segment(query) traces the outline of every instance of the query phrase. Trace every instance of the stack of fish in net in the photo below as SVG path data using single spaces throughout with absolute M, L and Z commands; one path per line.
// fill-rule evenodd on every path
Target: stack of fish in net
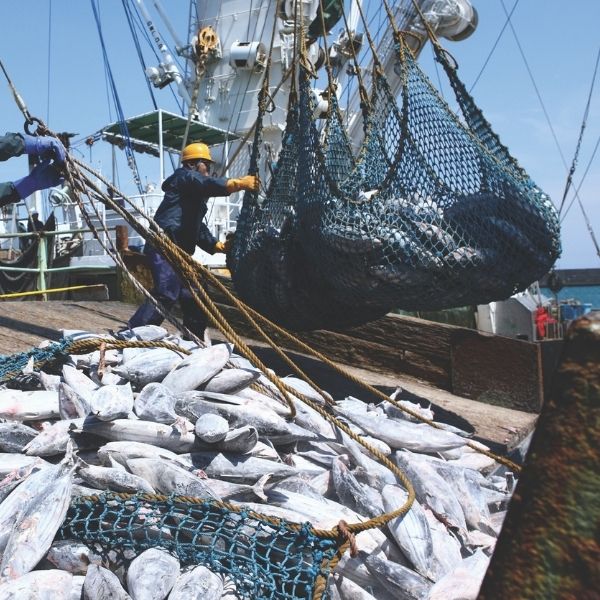
M 404 470 L 415 489 L 417 498 L 406 515 L 356 535 L 352 551 L 336 557 L 341 542 L 325 534 L 341 522 L 358 523 L 404 505 L 408 494 L 392 472 L 315 410 L 293 397 L 298 415 L 289 421 L 289 408 L 278 396 L 275 386 L 227 342 L 202 348 L 171 335 L 162 327 L 146 326 L 128 332 L 133 339 L 173 343 L 187 354 L 164 347 L 113 349 L 69 356 L 42 369 L 33 366 L 34 357 L 0 392 L 0 599 L 17 598 L 251 599 L 358 598 L 365 600 L 475 598 L 497 538 L 514 483 L 513 473 L 467 445 L 469 433 L 440 422 L 441 430 L 416 421 L 390 402 L 368 404 L 355 397 L 333 399 L 330 410 L 353 431 Z M 281 380 L 323 406 L 325 399 L 300 378 L 286 376 Z M 403 400 L 400 388 L 391 398 L 430 419 L 435 416 L 429 407 Z M 113 336 L 67 331 L 70 340 L 100 337 L 109 343 Z
M 526 287 L 547 273 L 561 253 L 558 215 L 549 197 L 534 183 L 500 141 L 468 93 L 442 49 L 434 45 L 437 59 L 446 71 L 461 112 L 455 114 L 421 70 L 403 40 L 398 41 L 396 68 L 403 84 L 400 98 L 396 101 L 384 74 L 376 68 L 365 118 L 365 138 L 356 161 L 352 156 L 333 93 L 329 97 L 331 105 L 324 132 L 316 121 L 311 71 L 300 67 L 297 106 L 291 106 L 281 156 L 270 187 L 259 209 L 256 194 L 247 193 L 239 222 L 231 265 L 235 287 L 242 298 L 269 317 L 291 329 L 338 329 L 370 321 L 394 309 L 435 310 L 504 299 Z

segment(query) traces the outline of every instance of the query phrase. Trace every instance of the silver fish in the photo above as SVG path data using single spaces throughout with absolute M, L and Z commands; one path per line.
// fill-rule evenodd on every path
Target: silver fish
M 169 596 L 169 600 L 220 600 L 223 593 L 223 580 L 218 576 L 204 566 L 197 566 L 192 570 L 179 576 Z
M 53 569 L 45 570 L 33 571 L 13 580 L 0 584 L 0 600 L 70 600 L 73 577 L 69 572 Z
M 31 421 L 52 419 L 60 417 L 59 412 L 58 392 L 54 391 L 25 391 L 6 389 L 0 391 L 0 418 L 11 421 Z
M 435 470 L 429 463 L 418 459 L 417 455 L 407 451 L 394 453 L 394 460 L 402 470 L 406 473 L 414 487 L 416 496 L 420 503 L 428 507 L 438 515 L 446 519 L 453 525 L 462 531 L 466 530 L 466 524 L 463 510 L 452 488 Z
M 25 453 L 29 456 L 53 456 L 57 454 L 64 453 L 71 438 L 71 431 L 75 431 L 82 426 L 85 420 L 82 417 L 77 419 L 73 419 L 57 421 L 48 426 L 26 445 L 24 449 Z
M 345 553 L 340 560 L 335 571 L 336 577 L 342 577 L 350 581 L 371 593 L 377 600 L 397 600 L 396 595 L 391 593 L 379 583 L 366 566 L 365 560 L 368 555 L 364 551 L 359 551 L 358 555 L 354 558 L 350 557 L 349 553 Z
M 57 391 L 59 384 L 61 380 L 60 376 L 56 375 L 48 374 L 43 371 L 38 371 L 38 377 L 40 382 L 43 388 L 48 391 Z
M 127 587 L 133 600 L 163 600 L 169 593 L 173 587 L 179 574 L 179 561 L 163 549 L 151 548 L 142 553 L 131 562 L 127 575 Z
M 53 542 L 46 555 L 46 561 L 55 568 L 66 571 L 75 575 L 85 575 L 90 564 L 102 565 L 104 561 L 103 557 L 99 554 L 95 553 L 90 547 L 76 540 L 62 540 Z
M 131 472 L 146 480 L 156 490 L 164 494 L 174 494 L 182 496 L 190 496 L 194 497 L 220 499 L 209 487 L 204 481 L 189 471 L 172 463 L 166 462 L 160 459 L 150 458 L 127 459 L 127 465 Z
M 201 440 L 209 444 L 219 442 L 225 438 L 229 430 L 229 424 L 226 419 L 216 414 L 207 413 L 198 418 L 195 425 L 195 435 Z
M 61 382 L 58 387 L 59 409 L 61 419 L 73 419 L 82 418 L 88 415 L 90 411 L 90 406 L 88 401 L 74 390 L 68 384 Z M 87 397 L 91 397 L 90 393 Z
M 241 484 L 210 478 L 203 479 L 204 482 L 214 494 L 224 500 L 234 500 L 239 502 L 248 501 L 254 501 L 257 499 L 264 502 L 268 500 L 264 490 L 265 485 L 270 478 L 270 474 L 266 474 L 259 479 L 254 485 Z
M 365 517 L 346 507 L 341 504 L 325 498 L 318 499 L 282 489 L 273 488 L 268 492 L 269 504 L 296 511 L 304 515 L 304 520 L 308 520 L 317 528 L 330 529 L 339 523 L 340 518 L 350 523 L 364 521 Z M 385 534 L 377 529 L 363 531 L 356 535 L 356 540 L 359 547 L 368 550 L 373 550 L 386 540 Z
M 346 466 L 338 457 L 332 461 L 332 474 L 335 489 L 338 497 L 343 504 L 362 514 L 373 517 L 384 513 L 382 496 L 374 489 L 359 483 Z
M 0 423 L 0 452 L 22 452 L 24 446 L 39 434 L 36 430 L 19 422 L 8 422 L 4 423 Z
M 59 465 L 47 465 L 42 468 L 25 479 L 17 488 L 12 491 L 4 501 L 0 505 L 0 552 L 4 552 L 6 546 L 16 521 L 20 518 L 22 512 L 30 505 L 33 498 L 38 494 L 40 489 L 44 489 L 59 475 L 61 468 Z
M 49 464 L 44 459 L 39 458 L 32 463 L 16 469 L 4 477 L 0 481 L 0 503 L 4 501 L 13 490 L 16 487 L 31 475 L 37 472 Z
M 100 388 L 93 393 L 90 399 L 90 413 L 100 420 L 105 421 L 112 421 L 118 419 L 126 419 L 133 410 L 134 400 L 131 386 L 128 382 L 126 385 L 106 385 Z
M 179 393 L 196 389 L 220 372 L 228 361 L 231 354 L 231 345 L 225 343 L 216 345 L 203 349 L 199 350 L 193 353 L 177 365 L 161 382 L 170 389 L 174 393 Z
M 144 478 L 128 472 L 124 469 L 119 469 L 90 465 L 78 466 L 77 471 L 81 478 L 91 486 L 97 489 L 108 489 L 113 491 L 135 493 L 140 492 L 155 493 L 154 489 Z
M 127 361 L 117 367 L 113 367 L 112 372 L 126 379 L 139 388 L 142 388 L 150 383 L 162 381 L 172 370 L 184 360 L 180 354 L 166 348 L 157 348 L 147 352 L 141 353 Z
M 190 458 L 183 455 L 179 455 L 169 450 L 149 444 L 138 442 L 114 441 L 106 444 L 99 448 L 97 453 L 102 465 L 109 467 L 114 467 L 116 462 L 124 468 L 127 468 L 127 459 L 132 458 L 160 458 L 164 460 L 169 461 L 184 467 L 194 468 Z
M 67 462 L 61 466 L 60 473 L 57 479 L 46 485 L 39 488 L 28 505 L 24 507 L 15 524 L 8 540 L 0 566 L 0 574 L 2 578 L 15 579 L 29 572 L 47 552 L 57 531 L 63 522 L 70 504 L 72 481 L 72 471 L 74 467 Z
M 27 456 L 23 454 L 9 453 L 0 453 L 0 477 L 5 477 L 7 476 L 17 469 L 25 468 L 37 464 L 41 459 L 34 457 Z
M 378 600 L 374 596 L 347 577 L 338 575 L 334 575 L 334 585 L 341 600 Z
M 370 477 L 370 484 L 378 490 L 382 490 L 385 485 L 391 484 L 395 484 L 397 481 L 396 477 L 390 469 L 378 462 L 368 455 L 368 451 L 344 432 L 339 431 L 339 435 L 341 442 L 346 448 L 351 455 L 356 464 L 362 468 Z
M 428 408 L 423 407 L 418 403 L 414 403 L 407 400 L 397 400 L 396 398 L 398 390 L 394 391 L 390 396 L 396 403 L 403 407 L 408 409 L 426 419 L 433 420 L 434 414 L 430 407 Z M 399 419 L 402 419 L 414 422 L 420 422 L 417 418 L 406 412 L 398 408 L 389 402 L 383 402 L 381 406 L 388 417 Z
M 62 373 L 63 381 L 69 385 L 74 390 L 83 397 L 88 400 L 91 395 L 99 386 L 88 377 L 80 370 L 68 364 L 62 366 Z
M 223 452 L 235 454 L 246 454 L 252 452 L 258 443 L 259 436 L 257 431 L 254 427 L 247 426 L 229 430 L 224 439 L 213 444 L 207 444 L 199 443 L 195 446 L 199 449 L 214 449 Z
M 175 406 L 176 398 L 169 388 L 158 382 L 153 382 L 144 386 L 135 399 L 134 404 L 135 413 L 140 419 L 144 420 L 153 421 L 158 423 L 171 424 L 176 420 L 178 416 L 175 411 Z
M 473 555 L 466 558 L 452 571 L 448 573 L 445 577 L 441 579 L 431 588 L 428 600 L 475 600 L 478 596 L 482 581 L 489 564 L 489 559 L 482 551 L 477 551 Z
M 137 355 L 117 367 L 112 367 L 112 372 L 126 379 L 139 388 L 142 388 L 148 384 L 154 382 L 158 382 L 164 379 L 167 375 L 171 371 L 184 360 L 182 356 L 176 352 L 165 348 L 157 348 Z
M 485 494 L 481 489 L 483 477 L 479 472 L 451 465 L 446 461 L 432 458 L 428 461 L 434 468 L 452 488 L 455 492 L 456 497 L 462 508 L 466 523 L 470 528 L 479 529 L 490 535 L 494 535 L 488 505 Z
M 246 425 L 252 426 L 258 431 L 259 435 L 267 437 L 274 443 L 287 443 L 300 439 L 315 439 L 316 435 L 290 423 L 287 423 L 284 419 L 268 408 L 259 409 L 254 407 L 212 402 L 204 399 L 201 392 L 192 392 L 179 393 L 176 405 L 176 411 L 181 415 L 194 421 L 206 414 L 217 414 L 224 418 L 233 427 L 242 427 Z
M 380 583 L 399 600 L 424 600 L 427 598 L 431 588 L 431 584 L 428 580 L 411 570 L 401 565 L 383 558 L 379 555 L 370 555 L 364 559 L 367 567 Z
M 209 380 L 203 385 L 204 390 L 227 394 L 234 394 L 249 386 L 259 378 L 260 372 L 253 369 L 227 368 L 221 371 Z
M 194 452 L 190 456 L 194 466 L 203 470 L 208 476 L 234 482 L 247 483 L 255 483 L 262 476 L 269 474 L 274 478 L 279 478 L 297 474 L 297 469 L 284 464 L 249 456 L 224 455 L 220 453 L 200 452 Z
M 432 538 L 433 546 L 433 559 L 432 564 L 436 565 L 436 582 L 459 565 L 462 559 L 461 552 L 461 543 L 437 517 L 428 509 L 424 508 L 424 512 L 428 522 Z
M 267 407 L 280 416 L 285 418 L 289 416 L 290 412 L 289 406 L 285 403 L 265 394 L 250 388 L 246 388 L 236 393 L 235 396 L 238 404 L 248 404 L 255 407 Z
M 333 407 L 335 412 L 353 422 L 370 435 L 385 442 L 392 448 L 399 449 L 407 449 L 422 452 L 436 452 L 465 445 L 465 439 L 450 432 L 435 429 L 426 424 L 418 424 L 406 421 L 364 414 L 337 407 Z
M 433 541 L 428 521 L 421 505 L 415 500 L 408 511 L 404 515 L 391 520 L 388 524 L 389 529 L 401 550 L 411 563 L 418 573 L 431 580 L 435 580 L 439 570 L 433 559 Z M 385 486 L 382 491 L 382 495 L 385 511 L 390 512 L 399 508 L 407 501 L 408 493 L 404 489 L 398 486 Z
M 90 564 L 87 570 L 83 587 L 83 599 L 88 600 L 130 600 L 130 597 L 123 588 L 117 576 L 106 568 L 96 564 Z
M 71 581 L 72 583 L 71 588 L 69 592 L 69 600 L 81 600 L 83 596 L 83 588 L 85 577 L 77 575 L 78 576 L 73 576 Z
M 158 325 L 142 325 L 125 331 L 120 333 L 121 336 L 130 339 L 146 341 L 161 341 L 169 335 L 167 329 Z
M 88 416 L 83 425 L 83 431 L 91 433 L 112 441 L 131 441 L 148 443 L 177 452 L 185 452 L 190 450 L 194 447 L 195 438 L 191 423 L 183 432 L 177 427 L 148 421 L 125 419 L 120 419 L 104 422 Z

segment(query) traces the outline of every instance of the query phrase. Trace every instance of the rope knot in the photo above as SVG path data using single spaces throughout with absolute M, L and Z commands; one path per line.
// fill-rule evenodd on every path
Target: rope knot
M 337 527 L 339 534 L 348 541 L 350 549 L 350 556 L 353 558 L 357 556 L 358 552 L 358 547 L 356 542 L 356 538 L 355 534 L 351 532 L 346 521 L 344 520 L 340 520 Z

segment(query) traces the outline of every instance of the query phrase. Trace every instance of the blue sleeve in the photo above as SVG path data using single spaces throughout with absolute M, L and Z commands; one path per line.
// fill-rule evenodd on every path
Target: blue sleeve
M 226 188 L 227 179 L 225 178 L 206 177 L 196 172 L 190 171 L 187 183 L 189 187 L 187 191 L 193 194 L 198 194 L 208 198 L 208 197 L 229 195 Z
M 6 133 L 6 135 L 0 137 L 0 161 L 8 160 L 9 158 L 23 154 L 25 147 L 23 138 L 19 134 L 13 133 Z
M 198 234 L 198 238 L 195 244 L 203 250 L 211 255 L 215 253 L 214 247 L 218 240 L 214 237 L 205 223 L 202 223 L 199 228 Z
M 13 203 L 19 202 L 20 198 L 12 182 L 4 182 L 0 184 L 0 208 L 8 204 Z

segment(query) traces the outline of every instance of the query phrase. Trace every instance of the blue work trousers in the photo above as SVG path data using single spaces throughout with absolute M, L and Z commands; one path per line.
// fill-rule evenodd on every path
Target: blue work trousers
M 202 339 L 207 323 L 207 319 L 204 313 L 194 301 L 190 292 L 183 284 L 179 276 L 165 258 L 154 248 L 150 244 L 146 244 L 144 252 L 148 259 L 153 278 L 153 289 L 152 294 L 168 311 L 179 301 L 183 316 L 183 324 L 193 333 Z M 163 322 L 164 318 L 150 301 L 146 300 L 137 310 L 127 323 L 130 328 L 150 324 L 159 325 Z

